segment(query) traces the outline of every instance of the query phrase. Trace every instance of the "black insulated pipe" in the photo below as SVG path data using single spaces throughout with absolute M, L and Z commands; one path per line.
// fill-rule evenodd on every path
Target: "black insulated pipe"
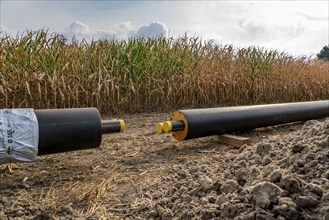
M 96 108 L 73 108 L 71 109 L 62 109 L 40 110 L 34 110 L 38 121 L 39 129 L 39 136 L 38 155 L 43 155 L 71 151 L 100 147 L 102 135 L 100 114 Z
M 202 109 L 181 110 L 173 113 L 171 124 L 173 124 L 177 121 L 184 121 L 185 126 L 183 129 L 171 132 L 177 140 L 186 140 L 196 138 L 245 130 L 274 125 L 321 118 L 329 116 L 329 100 L 323 100 L 325 101 L 320 101 L 289 103 L 277 104 L 244 106 L 232 107 L 208 108 Z
M 95 108 L 73 108 L 69 109 L 60 109 L 38 110 L 33 110 L 38 120 L 39 132 L 39 136 L 38 155 L 42 155 L 79 150 L 95 148 L 100 146 L 102 138 L 102 134 L 121 132 L 125 131 L 125 124 L 123 120 L 102 120 L 98 110 Z

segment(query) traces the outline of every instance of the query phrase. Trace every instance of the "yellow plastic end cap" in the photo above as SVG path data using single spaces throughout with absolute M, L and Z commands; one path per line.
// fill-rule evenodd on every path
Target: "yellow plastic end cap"
M 120 119 L 118 120 L 120 124 L 120 132 L 124 132 L 125 130 L 125 126 L 126 128 L 125 123 L 123 120 Z
M 158 134 L 162 134 L 164 132 L 163 129 L 163 123 L 157 123 L 156 127 L 156 131 Z
M 171 121 L 168 121 L 164 122 L 163 126 L 163 130 L 167 133 L 172 131 L 172 125 Z

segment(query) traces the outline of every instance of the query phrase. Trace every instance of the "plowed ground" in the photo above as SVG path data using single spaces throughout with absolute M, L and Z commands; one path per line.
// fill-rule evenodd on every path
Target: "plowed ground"
M 214 156 L 221 157 L 221 156 L 239 154 L 241 149 L 220 143 L 215 136 L 180 142 L 176 141 L 170 134 L 159 135 L 155 133 L 155 124 L 160 121 L 170 119 L 170 114 L 162 113 L 148 114 L 124 115 L 120 117 L 125 120 L 127 129 L 125 133 L 104 135 L 101 148 L 42 156 L 36 162 L 5 165 L 0 165 L 0 219 L 121 219 L 125 218 L 134 219 L 143 216 L 147 218 L 166 218 L 158 211 L 152 212 L 150 207 L 155 205 L 146 202 L 142 205 L 136 204 L 147 196 L 145 189 L 165 181 L 166 177 L 172 175 L 172 171 L 175 167 L 195 162 L 211 161 Z M 252 138 L 254 145 L 247 147 L 255 149 L 258 143 L 272 137 L 284 138 L 302 129 L 304 123 L 293 124 L 264 128 L 238 133 L 238 135 Z M 176 214 L 168 218 L 179 218 Z M 144 215 L 144 211 L 151 212 Z M 219 214 L 218 219 L 222 219 Z M 223 174 L 225 170 L 223 166 Z M 220 210 L 220 206 L 216 209 Z

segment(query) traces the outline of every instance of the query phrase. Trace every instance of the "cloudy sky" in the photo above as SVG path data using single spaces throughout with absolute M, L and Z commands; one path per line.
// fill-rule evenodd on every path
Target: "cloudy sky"
M 26 0 L 0 0 L 0 17 L 1 31 L 13 36 L 26 30 L 49 29 L 50 32 L 58 32 L 69 38 L 74 35 L 79 39 L 94 39 L 107 37 L 121 39 L 140 36 L 155 36 L 160 35 L 178 37 L 186 33 L 190 36 L 198 36 L 205 40 L 212 39 L 221 44 L 232 44 L 238 47 L 250 46 L 252 45 L 284 51 L 293 55 L 313 55 L 319 52 L 323 46 L 329 44 L 329 0 L 318 1 L 314 0 L 294 1 L 290 0 L 282 1 L 240 1 L 175 1 L 171 0 L 167 1 L 119 1 L 77 0 L 73 1 L 65 0 L 60 1 L 40 0 L 36 1 Z

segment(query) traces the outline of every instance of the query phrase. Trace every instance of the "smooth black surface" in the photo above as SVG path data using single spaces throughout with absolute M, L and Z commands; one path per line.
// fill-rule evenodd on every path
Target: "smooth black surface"
M 102 121 L 101 122 L 102 134 L 113 133 L 122 131 L 121 130 L 121 125 L 119 121 L 120 120 L 104 120 Z
M 38 120 L 39 130 L 39 145 L 38 147 L 39 151 L 38 155 L 50 154 L 78 150 L 93 148 L 99 147 L 102 139 L 101 124 L 101 118 L 97 108 L 73 108 L 71 109 L 62 109 L 40 110 L 36 110 L 34 111 Z
M 180 120 L 176 120 L 178 121 L 171 121 L 172 127 L 172 131 L 183 130 L 185 126 L 184 121 Z
M 185 140 L 219 134 L 223 134 L 236 131 L 241 131 L 256 128 L 281 124 L 299 121 L 303 121 L 321 118 L 329 115 L 329 100 L 323 101 L 306 102 L 262 105 L 247 106 L 235 107 L 228 107 L 203 109 L 181 110 L 181 111 L 186 117 L 188 124 L 188 132 Z

